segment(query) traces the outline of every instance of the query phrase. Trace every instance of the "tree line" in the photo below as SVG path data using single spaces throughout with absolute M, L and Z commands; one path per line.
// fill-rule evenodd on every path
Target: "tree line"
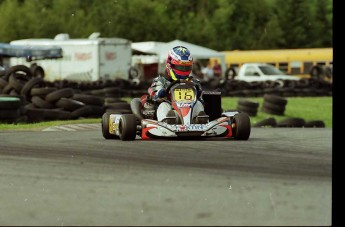
M 220 51 L 229 50 L 287 49 L 294 48 L 320 48 L 333 46 L 333 0 L 187 0 L 49 0 L 0 0 L 0 42 L 9 42 L 13 40 L 31 38 L 54 38 L 57 33 L 68 33 L 71 38 L 87 38 L 92 32 L 100 32 L 102 37 L 119 37 L 131 40 L 132 42 L 151 41 L 158 41 L 167 42 L 177 39 L 203 46 Z

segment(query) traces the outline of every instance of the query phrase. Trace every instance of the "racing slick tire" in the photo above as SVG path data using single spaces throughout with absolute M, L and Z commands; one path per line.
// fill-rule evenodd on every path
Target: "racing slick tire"
M 234 116 L 234 120 L 235 126 L 233 129 L 234 135 L 234 139 L 237 140 L 248 140 L 250 135 L 251 129 L 251 125 L 249 116 L 245 113 L 239 113 L 235 115 Z
M 30 70 L 32 74 L 33 77 L 37 77 L 44 78 L 45 76 L 45 72 L 43 68 L 35 63 L 30 66 Z
M 109 133 L 109 118 L 111 113 L 107 113 L 107 112 L 102 115 L 102 122 L 101 120 L 102 128 L 102 133 L 104 138 L 107 139 L 118 139 L 119 137 L 115 135 Z
M 119 135 L 120 139 L 124 141 L 127 140 L 135 140 L 136 136 L 137 128 L 137 119 L 135 115 L 133 114 L 125 114 L 121 116 L 121 117 L 119 125 Z

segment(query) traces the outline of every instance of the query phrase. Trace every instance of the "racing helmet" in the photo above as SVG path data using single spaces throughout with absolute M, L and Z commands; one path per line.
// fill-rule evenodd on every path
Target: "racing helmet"
M 191 55 L 189 50 L 185 47 L 181 46 L 177 46 L 173 48 L 168 52 L 168 56 L 166 60 L 166 74 L 174 80 L 181 79 L 187 79 L 192 71 L 193 61 L 193 59 Z

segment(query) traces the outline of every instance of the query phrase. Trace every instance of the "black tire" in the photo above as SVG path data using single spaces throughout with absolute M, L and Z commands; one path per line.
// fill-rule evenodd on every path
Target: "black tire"
M 103 98 L 97 96 L 84 94 L 74 94 L 72 98 L 73 99 L 84 103 L 88 105 L 94 105 L 103 106 L 104 102 Z
M 36 64 L 32 64 L 30 67 L 31 72 L 33 77 L 38 77 L 43 78 L 45 77 L 45 73 L 44 69 L 40 66 L 39 66 Z
M 10 94 L 11 91 L 15 89 L 11 86 L 12 85 L 8 83 L 3 89 L 2 92 L 4 94 Z
M 31 99 L 32 102 L 36 107 L 46 109 L 53 109 L 55 106 L 54 105 L 50 103 L 38 96 L 33 96 Z
M 19 93 L 20 93 L 25 83 L 29 80 L 25 75 L 12 73 L 9 77 L 9 84 Z
M 253 127 L 276 127 L 277 122 L 275 118 L 271 117 L 267 118 L 254 124 Z
M 104 100 L 104 104 L 117 103 L 127 103 L 127 101 L 125 100 L 120 99 L 122 98 L 112 97 L 105 97 Z
M 45 120 L 44 115 L 45 110 L 43 109 L 35 108 L 35 107 L 32 103 L 25 105 L 26 116 L 27 114 L 28 119 L 27 119 L 29 123 L 38 122 L 43 122 Z
M 103 108 L 99 106 L 95 105 L 86 105 L 84 106 L 79 108 L 71 112 L 71 118 L 73 119 L 77 119 L 80 117 L 89 118 L 94 117 L 99 118 L 97 117 L 101 117 L 104 112 Z
M 118 139 L 119 137 L 115 135 L 111 134 L 110 135 L 109 128 L 109 121 L 110 113 L 104 113 L 102 116 L 102 122 L 101 120 L 102 130 L 102 134 L 105 139 Z
M 31 94 L 31 89 L 35 87 L 41 87 L 45 86 L 45 81 L 44 83 L 43 79 L 38 77 L 39 78 L 31 78 L 23 87 L 21 91 L 21 95 L 22 95 L 27 99 L 25 100 L 30 100 L 31 97 L 30 92 Z
M 275 95 L 265 94 L 263 98 L 265 98 L 263 99 L 271 103 L 273 103 L 279 105 L 286 105 L 287 103 L 287 99 L 286 99 L 283 97 L 282 97 Z
M 33 96 L 39 96 L 44 97 L 48 94 L 57 90 L 57 88 L 55 87 L 41 87 L 39 88 L 32 88 L 30 93 L 32 97 Z
M 91 108 L 87 105 L 86 105 L 71 112 L 71 119 L 77 119 L 81 117 L 85 117 L 85 118 L 89 117 L 89 116 L 91 113 Z
M 267 108 L 263 106 L 261 109 L 261 111 L 269 114 L 283 116 L 285 111 L 278 111 L 270 109 Z
M 49 102 L 53 103 L 57 101 L 61 98 L 69 98 L 73 97 L 74 93 L 74 90 L 71 88 L 63 88 L 58 90 L 57 90 L 46 95 L 45 100 Z
M 310 74 L 311 78 L 316 79 L 320 79 L 321 75 L 322 75 L 323 71 L 322 67 L 318 65 L 316 65 L 312 67 L 310 71 Z
M 122 94 L 123 92 L 121 88 L 126 89 L 125 87 L 107 87 L 102 89 L 99 91 L 103 93 L 101 94 L 106 97 L 122 97 Z
M 246 106 L 252 109 L 257 109 L 259 107 L 259 103 L 257 102 L 252 101 L 244 99 L 239 99 L 237 103 L 239 104 L 237 105 Z
M 267 109 L 268 109 L 279 112 L 284 113 L 286 108 L 284 105 L 279 105 L 265 101 L 263 103 L 263 107 Z
M 297 81 L 297 87 L 300 88 L 304 88 L 308 87 L 309 83 L 309 79 L 305 78 L 303 78 Z
M 117 102 L 119 103 L 112 103 L 106 104 L 105 103 L 104 108 L 119 109 L 126 109 L 131 110 L 131 107 L 129 103 Z
M 325 128 L 325 124 L 324 121 L 320 120 L 314 120 L 312 121 L 307 121 L 304 125 L 304 127 L 311 128 Z
M 291 118 L 287 118 L 282 120 L 278 122 L 277 123 L 277 127 L 304 127 L 305 123 L 305 120 L 303 118 L 293 117 L 289 117 Z
M 13 73 L 20 72 L 24 72 L 25 76 L 26 74 L 28 78 L 32 78 L 32 74 L 30 68 L 26 67 L 28 66 L 22 65 L 16 65 L 11 67 L 10 67 L 7 69 L 3 78 L 6 80 L 8 80 L 10 75 Z
M 117 109 L 107 108 L 103 111 L 106 112 L 108 112 L 120 114 L 132 114 L 133 112 L 131 110 L 127 109 Z
M 75 100 L 67 98 L 60 98 L 55 104 L 56 106 L 64 109 L 65 110 L 69 111 L 73 111 L 86 105 L 82 102 Z
M 248 140 L 250 135 L 251 129 L 251 125 L 249 116 L 245 113 L 239 113 L 234 115 L 234 119 L 235 127 L 233 128 L 234 138 L 236 140 Z
M 58 109 L 44 109 L 44 115 L 43 113 L 44 119 L 45 120 L 67 120 L 71 119 L 71 113 L 69 111 L 65 111 Z
M 136 136 L 137 128 L 137 119 L 135 115 L 133 114 L 125 114 L 121 116 L 121 117 L 119 125 L 119 135 L 120 139 L 124 141 L 127 140 L 135 140 Z
M 250 116 L 256 116 L 258 111 L 257 108 L 252 108 L 247 106 L 239 105 L 238 103 L 237 108 L 237 110 L 240 112 L 242 112 L 246 113 Z

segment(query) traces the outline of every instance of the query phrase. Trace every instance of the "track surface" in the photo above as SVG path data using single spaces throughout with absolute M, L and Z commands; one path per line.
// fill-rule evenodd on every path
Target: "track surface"
M 322 128 L 253 128 L 250 139 L 246 141 L 230 141 L 222 139 L 186 141 L 144 141 L 138 140 L 130 142 L 115 140 L 105 140 L 98 129 L 78 131 L 4 132 L 0 132 L 0 225 L 176 225 L 238 225 L 310 225 L 331 225 L 332 189 L 332 129 Z

